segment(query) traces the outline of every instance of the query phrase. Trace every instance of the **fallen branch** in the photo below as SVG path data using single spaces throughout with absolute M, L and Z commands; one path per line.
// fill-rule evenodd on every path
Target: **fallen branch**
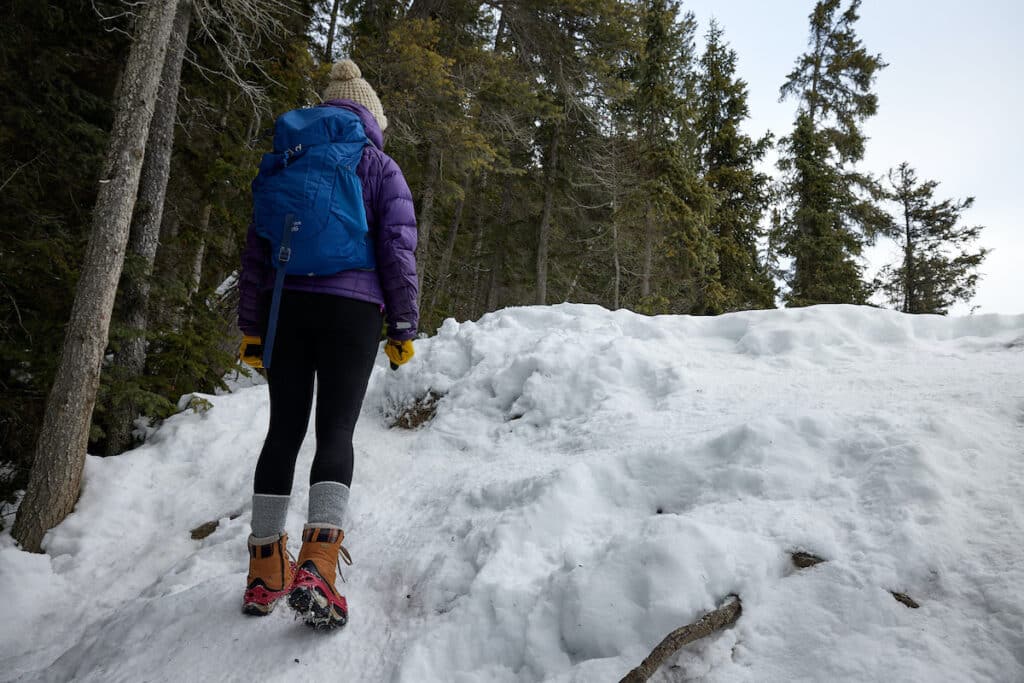
M 621 679 L 620 683 L 642 683 L 648 680 L 667 658 L 684 645 L 705 637 L 735 622 L 740 616 L 742 610 L 740 596 L 732 595 L 724 605 L 713 611 L 706 614 L 695 622 L 682 627 L 670 633 L 657 645 L 643 662 Z
M 890 591 L 895 599 L 909 608 L 915 609 L 919 608 L 919 604 L 909 596 L 903 593 L 896 592 Z
M 621 679 L 620 683 L 644 683 L 655 673 L 665 660 L 683 646 L 714 633 L 735 622 L 742 612 L 741 599 L 736 595 L 732 595 L 725 604 L 715 610 L 704 615 L 697 621 L 682 627 L 670 633 L 657 645 L 643 662 Z M 803 551 L 791 552 L 792 563 L 800 570 L 825 562 L 825 559 Z M 919 604 L 906 594 L 890 591 L 895 599 L 910 608 L 918 608 Z
M 799 569 L 803 569 L 808 568 L 826 561 L 825 559 L 812 554 L 800 551 L 791 553 L 792 563 Z
M 190 535 L 193 540 L 201 540 L 209 536 L 219 528 L 219 519 L 204 523 L 191 530 Z M 235 512 L 230 514 L 228 518 L 232 520 L 237 518 L 242 514 L 239 512 Z
M 815 555 L 801 551 L 792 552 L 791 556 L 793 563 L 798 569 L 803 569 L 808 568 L 826 561 L 826 560 Z M 909 608 L 915 609 L 919 608 L 919 604 L 912 598 L 904 593 L 889 591 L 895 599 Z

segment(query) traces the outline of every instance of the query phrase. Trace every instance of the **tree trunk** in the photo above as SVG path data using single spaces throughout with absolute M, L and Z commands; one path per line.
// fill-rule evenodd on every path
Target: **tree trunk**
M 203 205 L 201 210 L 198 241 L 194 255 L 190 275 L 190 281 L 189 291 L 190 299 L 196 295 L 200 287 L 208 233 L 209 229 L 212 209 L 212 204 L 208 202 Z
M 576 271 L 567 289 L 564 301 L 568 302 L 572 302 L 572 296 L 581 276 L 585 261 L 581 258 L 577 266 Z
M 440 150 L 436 142 L 430 141 L 427 159 L 427 173 L 422 194 L 421 209 L 418 223 L 419 227 L 418 246 L 416 255 L 419 278 L 419 284 L 418 299 L 422 297 L 429 253 L 430 237 L 434 215 L 436 188 L 439 175 L 440 155 Z
M 648 200 L 645 210 L 645 223 L 643 265 L 641 279 L 641 296 L 645 298 L 650 295 L 651 274 L 653 261 L 654 225 L 651 203 Z
M 192 11 L 191 4 L 183 3 L 178 8 L 162 74 L 156 109 L 150 128 L 128 247 L 129 252 L 137 258 L 140 266 L 137 272 L 126 272 L 122 282 L 122 294 L 125 313 L 123 323 L 128 332 L 124 345 L 114 361 L 125 378 L 131 380 L 142 375 L 146 358 L 146 336 L 152 272 L 158 246 L 174 136 L 174 126 L 182 65 Z M 132 443 L 132 423 L 137 413 L 136 405 L 129 403 L 113 407 L 107 430 L 107 456 L 125 451 Z
M 328 33 L 323 58 L 324 63 L 331 63 L 333 60 L 333 49 L 336 31 L 339 8 L 341 0 L 333 0 Z
M 91 422 L 114 301 L 123 263 L 157 91 L 177 8 L 176 2 L 149 2 L 141 8 L 115 109 L 115 117 L 101 176 L 90 235 L 55 378 L 48 400 L 29 483 L 11 533 L 28 552 L 41 552 L 44 534 L 71 513 L 79 495 Z
M 407 13 L 406 17 L 410 19 L 437 19 L 444 8 L 446 4 L 445 0 L 414 0 Z
M 463 214 L 466 198 L 471 191 L 472 181 L 472 176 L 467 173 L 463 186 L 463 195 L 457 201 L 451 226 L 447 236 L 444 250 L 435 280 L 435 284 L 432 294 L 429 308 L 433 310 L 438 300 L 439 294 L 442 288 L 447 286 L 447 278 Z
M 546 305 L 548 262 L 548 249 L 551 231 L 551 217 L 554 192 L 554 177 L 557 169 L 560 134 L 561 129 L 559 124 L 554 130 L 545 171 L 545 193 L 541 220 L 539 228 L 536 266 L 537 270 L 537 294 L 536 303 L 540 305 Z
M 908 313 L 914 313 L 915 303 L 913 298 L 914 280 L 914 268 L 913 243 L 911 235 L 911 223 L 909 207 L 904 202 L 905 230 L 905 244 L 904 248 L 905 252 L 904 279 L 904 303 L 903 312 Z
M 484 220 L 484 211 L 482 206 L 478 206 L 475 221 L 475 231 L 472 260 L 473 274 L 471 288 L 468 294 L 463 299 L 469 301 L 469 317 L 474 320 L 481 315 L 479 303 L 480 281 L 480 275 L 483 270 L 482 261 L 486 232 L 486 224 Z
M 505 40 L 508 29 L 508 24 L 506 14 L 508 10 L 507 8 L 503 8 L 500 14 L 495 35 L 494 52 L 500 54 L 505 52 Z
M 620 306 L 621 274 L 621 266 L 617 225 L 617 219 L 614 218 L 614 202 L 613 204 L 612 234 L 613 240 L 614 285 L 613 302 L 613 310 L 618 310 Z
M 509 228 L 509 222 L 511 211 L 513 177 L 510 173 L 506 178 L 506 182 L 503 197 L 500 218 L 494 225 L 496 235 L 493 241 L 493 248 L 491 270 L 486 299 L 485 312 L 497 310 L 499 299 L 499 292 L 504 265 L 506 239 Z

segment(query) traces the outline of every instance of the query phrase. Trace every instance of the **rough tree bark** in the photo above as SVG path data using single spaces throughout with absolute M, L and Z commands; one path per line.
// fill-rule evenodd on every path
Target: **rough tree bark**
M 172 152 L 180 77 L 192 10 L 191 3 L 184 2 L 179 4 L 162 73 L 157 100 L 158 104 L 150 128 L 128 247 L 128 251 L 138 259 L 138 272 L 124 272 L 121 290 L 125 313 L 123 323 L 128 332 L 124 345 L 115 358 L 115 363 L 127 379 L 142 376 L 146 358 L 146 332 L 148 328 L 148 311 L 153 267 L 158 247 Z M 124 451 L 132 445 L 132 424 L 138 410 L 134 404 L 128 403 L 113 408 L 107 428 L 107 455 L 113 455 Z
M 539 228 L 536 266 L 537 272 L 537 296 L 536 303 L 540 305 L 546 305 L 546 300 L 548 265 L 548 249 L 551 232 L 551 217 L 554 192 L 554 178 L 557 168 L 561 126 L 557 125 L 553 134 L 545 171 L 545 191 L 542 214 Z
M 92 229 L 86 250 L 60 360 L 48 399 L 29 483 L 11 533 L 26 551 L 41 552 L 44 534 L 71 513 L 79 495 L 91 421 L 114 301 L 123 263 L 156 96 L 177 7 L 177 2 L 148 2 L 142 7 L 115 107 L 115 116 L 93 215 Z

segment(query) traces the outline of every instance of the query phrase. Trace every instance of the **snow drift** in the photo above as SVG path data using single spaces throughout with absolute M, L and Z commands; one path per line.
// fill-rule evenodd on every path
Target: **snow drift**
M 931 317 L 844 306 L 732 314 L 714 318 L 648 317 L 586 305 L 504 309 L 472 323 L 446 322 L 435 337 L 418 342 L 416 360 L 394 373 L 380 356 L 356 436 L 356 471 L 346 543 L 357 562 L 346 575 L 352 621 L 340 634 L 307 632 L 283 607 L 264 620 L 240 615 L 252 471 L 269 416 L 265 385 L 211 397 L 209 411 L 170 418 L 140 449 L 112 459 L 88 458 L 84 493 L 74 513 L 45 539 L 46 555 L 23 554 L 6 533 L 0 537 L 0 679 L 103 680 L 614 681 L 624 676 L 668 632 L 713 608 L 730 592 L 742 596 L 744 611 L 736 626 L 682 650 L 659 674 L 663 680 L 738 681 L 1024 681 L 1024 503 L 1024 316 Z M 438 397 L 434 419 L 415 431 L 389 428 L 396 416 L 429 393 Z M 300 457 L 289 522 L 293 538 L 303 523 L 311 434 Z M 788 555 L 799 549 L 829 560 L 797 573 Z M 211 536 L 193 541 L 189 531 L 210 519 L 220 522 Z M 913 611 L 892 598 L 892 591 L 910 594 L 921 606 Z

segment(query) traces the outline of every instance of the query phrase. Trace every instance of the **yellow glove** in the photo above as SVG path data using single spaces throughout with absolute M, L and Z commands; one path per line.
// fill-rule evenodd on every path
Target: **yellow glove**
M 408 340 L 400 341 L 389 338 L 385 345 L 385 353 L 390 361 L 390 366 L 392 370 L 397 370 L 398 366 L 402 365 L 414 356 L 413 340 Z
M 255 369 L 263 369 L 262 354 L 263 356 L 263 346 L 261 337 L 247 335 L 243 337 L 239 351 L 239 356 L 242 362 Z

